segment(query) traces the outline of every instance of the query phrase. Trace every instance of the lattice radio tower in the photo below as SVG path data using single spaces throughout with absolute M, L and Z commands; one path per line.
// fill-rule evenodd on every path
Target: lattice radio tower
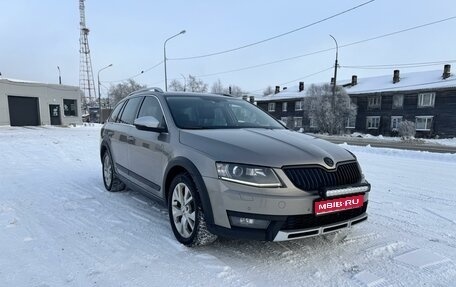
M 83 110 L 86 110 L 87 108 L 95 105 L 96 96 L 95 89 L 92 66 L 89 46 L 88 39 L 89 30 L 86 26 L 85 19 L 85 9 L 84 0 L 79 0 L 80 20 L 80 61 L 79 84 L 80 89 L 84 92 L 82 107 L 83 105 Z

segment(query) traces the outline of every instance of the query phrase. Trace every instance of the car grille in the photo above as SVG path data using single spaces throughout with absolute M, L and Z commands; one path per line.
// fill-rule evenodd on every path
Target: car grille
M 348 185 L 356 183 L 361 180 L 361 174 L 357 162 L 350 162 L 348 163 L 339 164 L 335 170 L 331 171 L 327 170 L 322 167 L 287 167 L 283 168 L 284 172 L 295 186 L 305 191 L 319 190 L 323 188 L 330 187 Z
M 355 217 L 359 216 L 366 212 L 367 208 L 367 202 L 365 202 L 363 207 L 324 215 L 317 216 L 312 214 L 300 215 L 292 216 L 288 216 L 287 219 L 282 226 L 281 230 L 289 230 L 304 229 L 322 226 L 332 224 L 339 222 L 348 220 Z

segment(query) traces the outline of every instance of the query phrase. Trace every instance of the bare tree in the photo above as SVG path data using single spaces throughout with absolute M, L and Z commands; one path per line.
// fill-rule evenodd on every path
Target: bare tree
M 129 94 L 133 92 L 147 87 L 146 85 L 142 85 L 136 82 L 132 79 L 130 79 L 125 82 L 120 83 L 116 85 L 111 85 L 108 91 L 108 95 L 111 100 L 112 98 L 112 104 L 114 105 L 122 99 L 129 95 Z
M 233 84 L 225 88 L 219 78 L 213 85 L 212 84 L 211 91 L 212 93 L 223 94 L 229 94 L 235 96 L 242 96 L 245 92 L 238 86 Z
M 264 90 L 263 91 L 263 95 L 265 96 L 270 95 L 274 93 L 274 89 L 270 86 L 269 86 Z
M 216 82 L 215 81 L 211 87 L 211 93 L 220 94 L 225 93 L 225 91 L 220 79 L 219 78 Z
M 415 123 L 406 120 L 400 122 L 398 128 L 398 132 L 402 139 L 410 139 L 415 137 L 416 131 Z
M 333 109 L 333 103 L 332 86 L 328 84 L 318 86 L 314 84 L 310 86 L 304 102 L 310 120 L 317 126 L 319 131 L 331 134 L 342 133 L 344 130 L 348 119 L 356 114 L 356 105 L 351 104 L 349 96 L 343 88 L 339 86 L 336 87 L 336 93 L 335 106 Z
M 197 80 L 195 76 L 189 75 L 188 78 L 187 83 L 188 91 L 193 92 L 200 92 L 204 93 L 208 91 L 208 85 L 201 80 Z
M 242 96 L 244 94 L 243 89 L 236 85 L 230 85 L 229 87 L 225 89 L 225 93 L 230 94 L 234 96 Z M 231 88 L 231 92 L 230 90 Z
M 185 85 L 180 82 L 179 80 L 175 79 L 174 78 L 168 86 L 168 89 L 172 91 L 186 91 L 186 89 Z

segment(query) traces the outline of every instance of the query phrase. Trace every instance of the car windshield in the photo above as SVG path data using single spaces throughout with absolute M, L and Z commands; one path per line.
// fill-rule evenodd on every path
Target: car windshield
M 235 99 L 227 97 L 189 96 L 169 96 L 166 99 L 175 123 L 179 128 L 186 129 L 222 129 L 245 128 L 256 128 L 279 129 L 285 129 L 280 123 L 257 107 L 243 100 Z

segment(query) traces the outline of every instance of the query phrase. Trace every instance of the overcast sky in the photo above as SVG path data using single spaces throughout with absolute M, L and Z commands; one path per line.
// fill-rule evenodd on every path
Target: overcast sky
M 250 44 L 315 22 L 363 3 L 368 0 L 348 1 L 286 1 L 242 0 L 220 1 L 151 1 L 141 0 L 119 1 L 86 0 L 86 23 L 90 31 L 89 38 L 95 81 L 98 70 L 112 62 L 114 66 L 101 72 L 101 81 L 113 81 L 128 78 L 153 66 L 163 60 L 163 43 L 165 39 L 184 29 L 188 32 L 171 40 L 167 44 L 168 58 L 188 57 L 217 52 Z M 435 21 L 456 16 L 456 0 L 377 0 L 362 7 L 324 22 L 271 41 L 222 55 L 190 60 L 168 60 L 168 79 L 180 78 L 189 74 L 199 76 L 248 67 L 335 47 L 329 33 L 336 38 L 340 46 Z M 0 0 L 1 7 L 0 12 L 0 71 L 4 78 L 10 78 L 52 83 L 58 83 L 58 65 L 61 69 L 63 83 L 77 86 L 79 82 L 79 5 L 77 0 Z M 367 76 L 391 74 L 394 68 L 382 69 L 349 68 L 344 66 L 356 66 L 413 63 L 456 60 L 456 18 L 448 21 L 395 35 L 339 49 L 339 64 L 338 79 L 349 79 L 354 73 L 360 78 Z M 291 86 L 301 79 L 307 84 L 329 81 L 334 70 L 327 70 L 310 77 L 304 77 L 334 66 L 335 49 L 291 60 L 236 72 L 200 77 L 210 85 L 218 79 L 226 86 L 233 83 L 248 91 L 259 93 L 268 85 L 274 86 L 280 84 Z M 164 79 L 163 64 L 133 79 L 143 84 L 163 87 Z M 433 66 L 406 68 L 400 67 L 401 72 L 427 70 L 443 70 L 443 63 Z M 456 61 L 452 66 L 452 72 L 456 71 Z

